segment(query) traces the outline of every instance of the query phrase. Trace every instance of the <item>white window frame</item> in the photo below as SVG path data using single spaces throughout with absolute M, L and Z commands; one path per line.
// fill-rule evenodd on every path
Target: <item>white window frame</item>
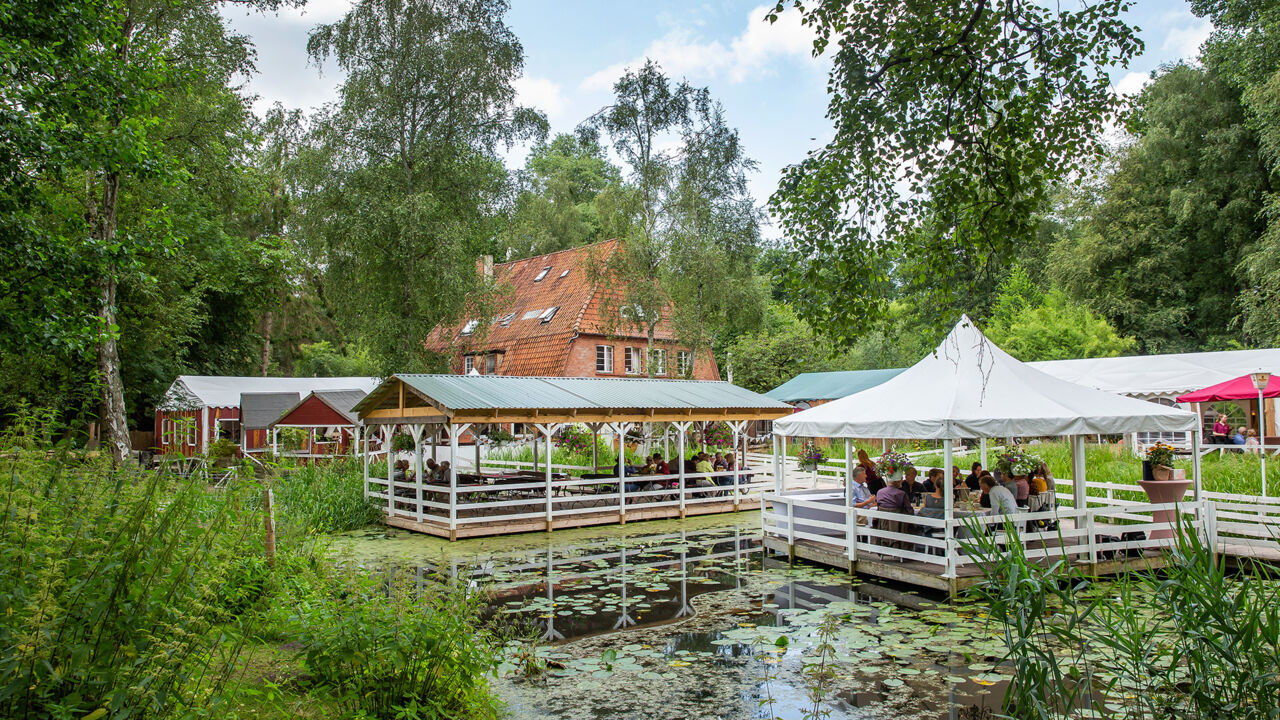
M 462 329 L 460 334 L 465 336 L 473 334 L 480 321 L 472 319 L 474 320 L 468 320 Z
M 187 430 L 185 439 L 187 447 L 195 447 L 198 433 L 197 422 L 193 416 L 193 422 L 186 425 Z
M 612 345 L 605 345 L 601 344 L 596 346 L 596 372 L 611 374 L 614 372 L 614 349 Z
M 471 355 L 464 355 L 464 365 L 463 374 L 468 376 L 475 367 L 475 356 Z
M 643 353 L 641 348 L 637 347 L 626 347 L 624 359 L 624 372 L 628 375 L 637 375 L 641 373 L 643 366 Z
M 653 373 L 656 375 L 666 375 L 666 350 L 661 348 L 654 348 L 650 354 L 650 362 L 652 366 Z
M 545 324 L 549 323 L 554 317 L 560 306 L 553 306 L 548 308 L 539 315 L 540 323 Z
M 544 279 L 551 269 L 551 266 L 546 266 L 541 270 L 535 278 L 533 282 L 540 282 Z
M 161 436 L 160 441 L 162 445 L 171 445 L 173 440 L 173 422 L 171 418 L 166 417 L 161 419 Z
M 692 369 L 692 352 L 684 350 L 677 350 L 677 372 L 679 376 L 683 377 L 690 376 Z

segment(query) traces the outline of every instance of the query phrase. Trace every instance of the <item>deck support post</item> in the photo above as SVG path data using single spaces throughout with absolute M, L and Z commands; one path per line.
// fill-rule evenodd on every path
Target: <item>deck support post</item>
M 418 523 L 424 522 L 423 503 L 424 498 L 423 475 L 423 456 L 422 437 L 425 427 L 421 424 L 413 424 L 409 426 L 410 433 L 414 441 L 414 459 L 413 464 L 415 481 L 414 482 L 416 506 L 415 515 Z
M 438 460 L 437 453 L 437 448 L 438 440 L 441 429 L 444 426 L 438 426 L 433 433 L 431 437 L 431 459 Z
M 943 451 L 944 473 L 942 480 L 944 487 L 944 542 L 945 566 L 944 577 L 953 580 L 956 576 L 953 530 L 954 518 L 954 482 L 952 476 L 954 440 L 946 437 L 943 441 Z
M 625 494 L 626 490 L 625 473 L 625 448 L 623 441 L 626 433 L 630 427 L 630 423 L 617 423 L 614 427 L 620 439 L 620 450 L 617 461 L 619 504 L 619 524 L 625 524 L 626 518 L 626 499 Z
M 546 461 L 544 470 L 545 484 L 545 514 L 546 532 L 551 532 L 553 528 L 553 473 L 551 461 L 552 451 L 552 437 L 559 425 L 553 423 L 534 425 L 538 432 L 544 436 L 546 445 Z M 535 438 L 535 459 L 537 443 Z
M 475 472 L 478 476 L 482 474 L 482 464 L 480 436 L 476 429 L 472 430 L 475 461 Z M 480 426 L 474 426 L 478 428 Z
M 787 450 L 787 437 L 784 435 L 777 435 L 777 443 L 779 447 L 779 452 L 775 453 L 777 468 L 776 480 L 775 484 L 777 492 L 781 493 L 785 491 L 786 482 Z
M 1084 436 L 1072 435 L 1069 439 L 1072 457 L 1072 478 L 1073 503 L 1078 510 L 1087 510 L 1087 477 Z M 1057 492 L 1051 488 L 1051 492 Z
M 369 496 L 369 486 L 370 452 L 368 431 L 363 429 L 363 425 L 356 426 L 364 431 L 359 433 L 357 437 L 357 451 L 361 450 L 359 446 L 361 435 L 364 442 L 362 456 L 363 477 L 364 481 L 364 496 L 367 500 Z
M 790 565 L 794 565 L 796 557 L 796 550 L 795 546 L 796 538 L 794 511 L 794 505 L 792 501 L 787 500 L 788 546 L 788 557 Z
M 734 462 L 734 468 L 732 480 L 734 507 L 734 511 L 738 512 L 740 508 L 740 501 L 741 465 L 745 458 L 745 452 L 739 453 L 739 440 L 744 434 L 746 421 L 733 421 L 729 423 L 732 430 Z
M 592 472 L 596 473 L 599 465 L 598 458 L 598 440 L 599 430 L 601 426 L 600 423 L 591 423 L 587 425 L 592 430 L 592 443 L 591 450 Z
M 392 438 L 394 434 L 395 425 L 387 425 L 382 428 L 383 442 L 383 446 L 386 451 L 386 465 L 387 473 L 386 477 L 387 481 L 386 487 L 387 495 L 387 513 L 388 517 L 393 516 L 395 511 L 394 498 L 395 498 L 393 473 L 394 453 L 392 449 Z
M 845 476 L 844 480 L 845 488 L 845 498 L 846 514 L 853 506 L 853 493 L 852 489 L 855 464 L 855 458 L 852 438 L 845 438 Z
M 459 436 L 466 426 L 462 426 L 450 424 L 449 429 L 450 456 L 449 491 L 449 540 L 454 542 L 457 538 L 457 460 L 459 444 Z
M 679 513 L 681 520 L 686 517 L 686 489 L 685 466 L 686 438 L 687 430 L 691 423 L 687 422 L 676 422 L 675 425 L 677 429 L 678 471 Z

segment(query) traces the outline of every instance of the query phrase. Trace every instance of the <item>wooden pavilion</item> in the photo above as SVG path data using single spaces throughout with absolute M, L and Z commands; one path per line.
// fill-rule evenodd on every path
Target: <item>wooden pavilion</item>
M 398 374 L 388 378 L 353 408 L 364 430 L 365 495 L 385 502 L 386 524 L 452 539 L 723 512 L 759 508 L 759 492 L 770 483 L 740 464 L 732 471 L 689 473 L 681 462 L 667 475 L 628 476 L 624 453 L 619 451 L 617 468 L 555 466 L 551 461 L 554 436 L 566 426 L 580 424 L 597 431 L 604 427 L 621 439 L 631 430 L 663 423 L 674 430 L 678 458 L 686 458 L 687 433 L 696 423 L 723 422 L 732 430 L 732 447 L 738 458 L 746 458 L 745 424 L 753 420 L 773 420 L 792 413 L 790 406 L 725 382 L 645 379 L 430 375 Z M 462 434 L 488 425 L 522 424 L 535 430 L 534 461 L 527 470 L 512 462 L 494 463 L 486 471 L 478 443 L 471 473 L 460 472 L 458 442 Z M 396 470 L 396 453 L 387 454 L 384 477 L 376 477 L 368 441 L 377 432 L 386 446 L 398 429 L 412 438 L 411 469 Z M 425 476 L 424 444 L 434 449 L 441 439 L 449 443 L 451 464 L 445 476 Z

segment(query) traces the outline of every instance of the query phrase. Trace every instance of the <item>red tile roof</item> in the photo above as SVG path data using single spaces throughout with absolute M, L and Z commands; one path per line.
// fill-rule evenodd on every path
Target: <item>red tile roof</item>
M 557 376 L 563 373 L 574 337 L 580 334 L 595 334 L 626 338 L 643 338 L 642 330 L 610 322 L 604 315 L 605 293 L 617 293 L 615 288 L 600 289 L 592 281 L 590 269 L 604 264 L 620 249 L 619 241 L 611 240 L 595 244 L 495 265 L 494 280 L 500 298 L 489 321 L 480 320 L 469 335 L 461 334 L 471 320 L 434 328 L 425 341 L 427 349 L 452 355 L 457 352 L 500 351 L 504 353 L 499 374 Z M 672 340 L 668 312 L 663 312 L 664 322 L 659 324 L 656 338 Z M 542 321 L 551 308 L 557 308 L 547 322 Z

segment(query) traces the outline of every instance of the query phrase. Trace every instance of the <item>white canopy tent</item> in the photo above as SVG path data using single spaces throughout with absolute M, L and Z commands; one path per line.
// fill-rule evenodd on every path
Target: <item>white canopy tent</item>
M 775 440 L 784 448 L 786 436 L 845 438 L 847 447 L 855 437 L 893 437 L 943 440 L 944 466 L 951 467 L 953 440 L 964 437 L 991 438 L 1017 435 L 1068 436 L 1072 446 L 1074 497 L 1078 508 L 1085 504 L 1084 434 L 1118 434 L 1147 431 L 1192 431 L 1195 499 L 1200 500 L 1198 417 L 1192 412 L 1106 392 L 1058 379 L 1013 358 L 987 339 L 966 315 L 933 353 L 888 381 L 858 393 L 774 421 Z M 945 516 L 950 520 L 954 509 L 950 482 L 945 483 Z M 775 470 L 777 492 L 782 493 L 782 467 Z

